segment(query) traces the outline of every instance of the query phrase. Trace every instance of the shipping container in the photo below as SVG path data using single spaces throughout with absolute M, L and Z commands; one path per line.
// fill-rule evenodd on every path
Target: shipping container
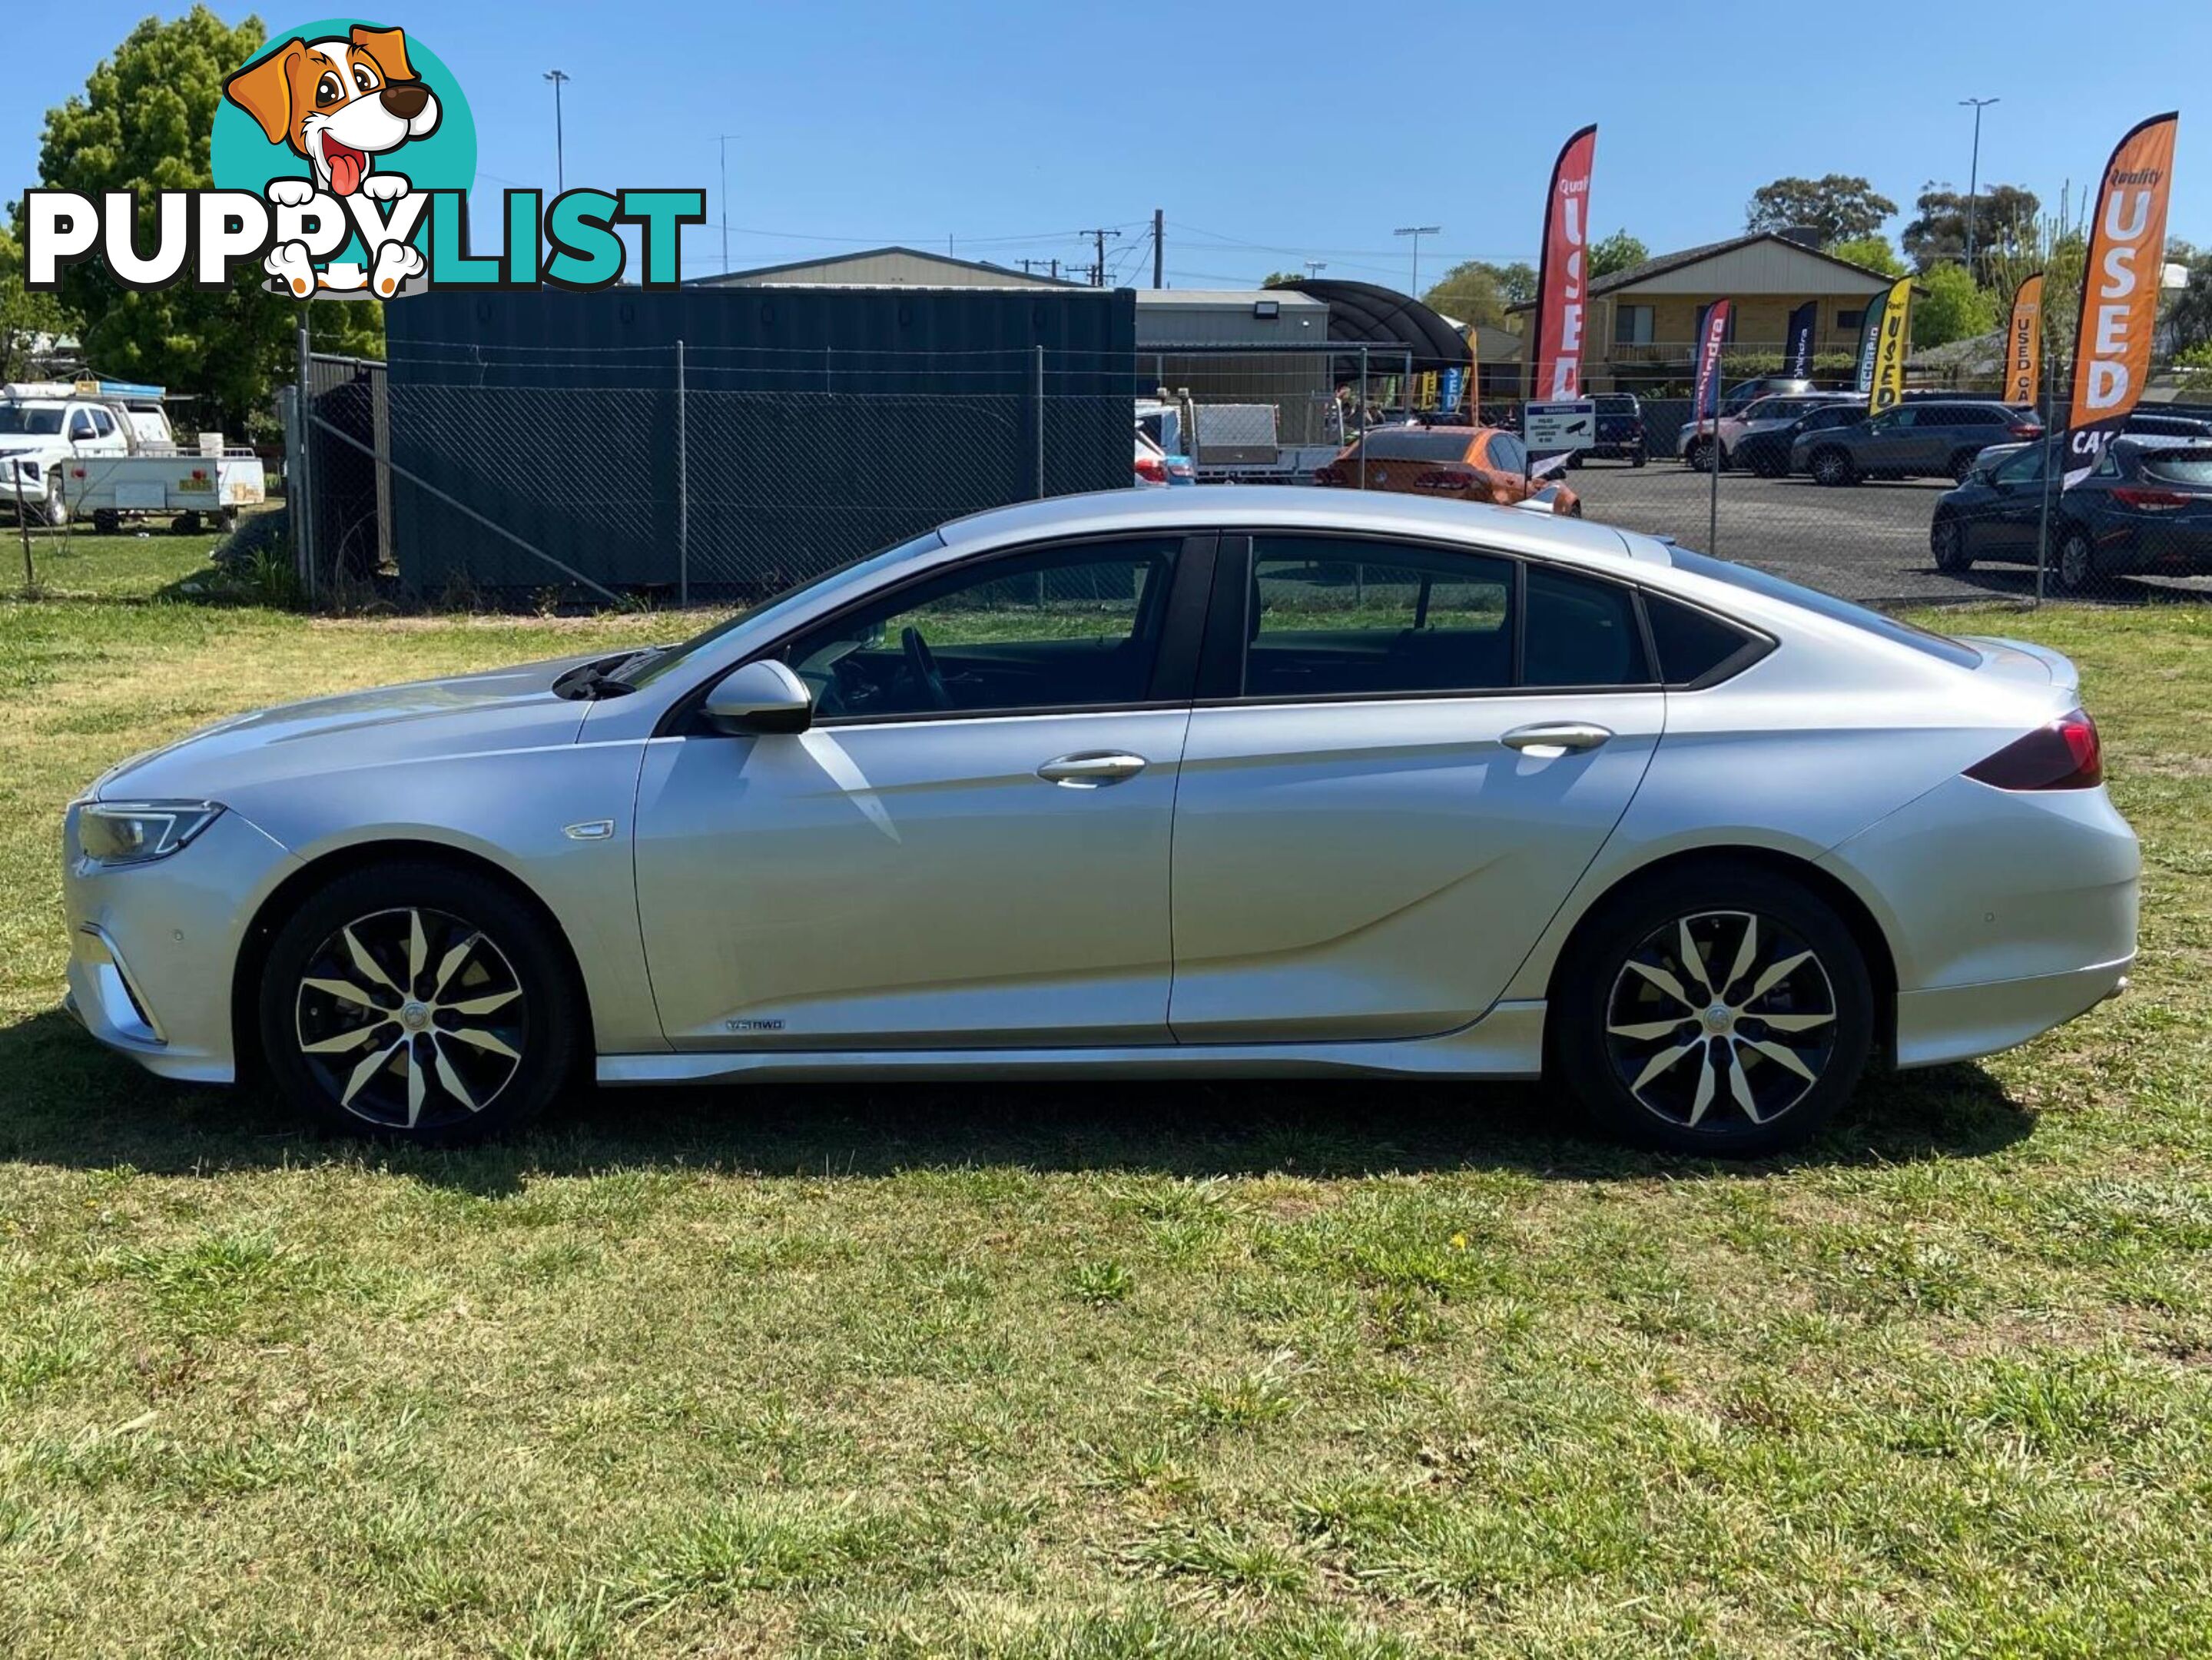
M 1129 487 L 1134 351 L 1134 293 L 1085 289 L 950 289 L 690 287 L 673 291 L 430 292 L 386 307 L 389 522 L 381 538 L 410 588 L 532 589 L 570 585 L 554 561 L 609 588 L 714 599 L 753 599 L 961 514 L 1038 496 Z

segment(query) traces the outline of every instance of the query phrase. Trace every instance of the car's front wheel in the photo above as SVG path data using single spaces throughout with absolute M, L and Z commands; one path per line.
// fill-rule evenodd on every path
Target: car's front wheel
M 1825 448 L 1816 453 L 1811 459 L 1810 471 L 1816 483 L 1826 486 L 1845 486 L 1856 482 L 1856 471 L 1848 455 L 1838 448 Z
M 1556 980 L 1552 1049 L 1555 1067 L 1599 1125 L 1626 1140 L 1670 1151 L 1726 1157 L 1761 1157 L 1803 1144 L 1820 1130 L 1854 1088 L 1873 1047 L 1874 1000 L 1866 963 L 1849 929 L 1818 897 L 1778 873 L 1732 864 L 1678 866 L 1610 900 L 1581 928 Z
M 583 1003 L 559 940 L 533 909 L 496 883 L 437 864 L 399 863 L 354 870 L 317 891 L 279 925 L 266 956 L 258 994 L 259 1030 L 269 1075 L 292 1104 L 337 1128 L 422 1143 L 455 1144 L 509 1129 L 537 1116 L 571 1078 L 583 1049 Z
M 1972 569 L 1974 561 L 1967 551 L 1965 526 L 1956 514 L 1947 513 L 1936 518 L 1931 526 L 1930 535 L 1931 550 L 1937 570 L 1948 574 L 1963 574 Z

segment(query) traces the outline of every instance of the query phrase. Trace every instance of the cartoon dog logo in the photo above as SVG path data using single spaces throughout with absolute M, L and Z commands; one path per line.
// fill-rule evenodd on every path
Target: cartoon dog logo
M 343 198 L 358 192 L 374 202 L 390 203 L 407 194 L 411 183 L 403 173 L 379 171 L 377 160 L 436 130 L 441 115 L 440 102 L 409 64 L 404 31 L 354 25 L 347 37 L 305 41 L 295 38 L 239 70 L 225 82 L 226 95 L 254 119 L 270 143 L 287 146 L 310 163 L 313 179 L 283 178 L 270 181 L 266 196 L 281 205 L 303 206 L 318 190 Z M 351 263 L 315 267 L 303 242 L 282 242 L 265 257 L 264 270 L 298 298 L 314 289 L 355 293 L 367 287 L 387 299 L 426 269 L 422 250 L 402 240 L 384 244 L 367 277 Z

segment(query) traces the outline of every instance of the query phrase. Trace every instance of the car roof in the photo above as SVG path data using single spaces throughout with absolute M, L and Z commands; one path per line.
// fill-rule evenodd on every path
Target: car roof
M 959 555 L 1043 537 L 1176 530 L 1314 530 L 1462 539 L 1493 550 L 1572 562 L 1618 566 L 1626 562 L 1670 564 L 1667 546 L 1656 538 L 1588 521 L 1486 504 L 1426 500 L 1409 495 L 1304 486 L 1258 486 L 1172 491 L 1111 490 L 1050 498 L 993 509 L 950 522 L 940 532 L 949 549 Z
M 2208 447 L 2208 436 L 2185 434 L 2123 433 L 2112 438 L 2112 445 L 2135 452 L 2159 451 L 2176 448 L 2201 449 Z

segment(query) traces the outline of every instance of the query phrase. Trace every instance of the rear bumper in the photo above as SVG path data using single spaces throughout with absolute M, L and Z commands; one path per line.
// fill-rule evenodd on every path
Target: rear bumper
M 1971 1059 L 2013 1047 L 2075 1018 L 2125 988 L 2133 955 L 2117 961 L 2058 973 L 2020 979 L 1901 993 L 1897 1000 L 1896 1063 L 1899 1068 L 1923 1067 Z

